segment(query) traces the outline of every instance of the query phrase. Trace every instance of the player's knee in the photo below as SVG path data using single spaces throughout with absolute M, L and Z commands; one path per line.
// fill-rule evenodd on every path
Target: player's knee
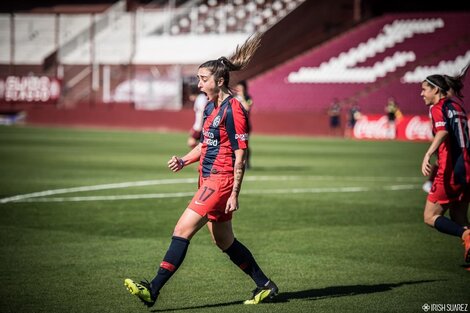
M 424 223 L 432 227 L 434 227 L 434 223 L 437 217 L 437 216 L 433 215 L 435 214 L 430 214 L 425 212 L 424 215 Z
M 213 238 L 212 242 L 213 240 L 213 242 L 219 249 L 224 250 L 224 246 L 223 243 Z
M 178 225 L 176 225 L 173 232 L 173 236 L 184 238 L 190 240 L 192 236 L 191 237 L 191 232 L 189 231 L 185 228 Z
M 221 250 L 224 251 L 230 247 L 231 243 L 229 240 L 221 239 L 212 238 L 213 243 Z

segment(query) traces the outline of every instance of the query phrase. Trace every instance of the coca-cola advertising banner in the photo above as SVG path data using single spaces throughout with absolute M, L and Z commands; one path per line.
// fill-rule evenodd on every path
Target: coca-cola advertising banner
M 13 102 L 27 102 L 50 103 L 54 103 L 59 99 L 61 91 L 61 85 L 58 79 L 45 76 L 36 76 L 32 75 L 30 76 L 8 76 L 5 78 L 0 78 L 0 101 Z
M 432 127 L 430 119 L 428 116 L 404 116 L 391 123 L 386 116 L 380 115 L 363 115 L 362 117 L 355 125 L 353 133 L 354 138 L 361 139 L 377 139 L 384 140 L 388 139 L 411 140 L 432 140 L 433 137 L 432 132 Z

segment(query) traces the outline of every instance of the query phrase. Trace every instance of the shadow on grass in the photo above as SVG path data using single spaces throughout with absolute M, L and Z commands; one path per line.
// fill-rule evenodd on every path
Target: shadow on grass
M 411 281 L 396 283 L 388 283 L 372 285 L 361 285 L 339 286 L 335 286 L 317 289 L 312 289 L 297 291 L 280 293 L 273 303 L 283 303 L 288 302 L 291 300 L 318 300 L 339 297 L 360 295 L 391 291 L 392 289 L 404 286 L 434 282 L 437 280 L 421 280 L 419 281 Z M 208 308 L 225 307 L 235 305 L 241 305 L 244 301 L 232 301 L 223 303 L 211 304 L 196 306 L 192 306 L 177 308 L 152 310 L 152 312 L 166 312 Z

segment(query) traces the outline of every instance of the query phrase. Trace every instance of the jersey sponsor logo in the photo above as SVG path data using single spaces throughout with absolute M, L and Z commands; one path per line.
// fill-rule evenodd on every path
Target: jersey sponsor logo
M 209 131 L 203 130 L 203 133 L 204 137 L 209 137 L 207 138 L 213 139 L 214 137 L 214 133 L 213 133 Z
M 216 116 L 214 120 L 213 121 L 212 126 L 214 127 L 218 127 L 220 123 L 221 118 L 220 116 Z
M 446 126 L 446 122 L 442 121 L 438 122 L 436 122 L 435 125 L 435 127 L 445 127 Z
M 239 140 L 244 141 L 248 140 L 248 134 L 246 133 L 242 133 L 244 134 L 235 134 L 235 138 L 236 140 L 241 139 Z
M 204 141 L 204 143 L 208 145 L 209 146 L 218 146 L 218 140 L 216 139 L 205 138 Z

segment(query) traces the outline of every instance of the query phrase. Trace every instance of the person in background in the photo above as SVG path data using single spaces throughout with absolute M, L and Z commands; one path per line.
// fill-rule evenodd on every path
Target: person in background
M 330 123 L 330 134 L 334 136 L 338 136 L 340 134 L 341 118 L 341 107 L 337 98 L 334 98 L 333 101 L 329 107 L 327 112 L 329 117 Z
M 350 106 L 348 113 L 348 118 L 346 132 L 346 137 L 352 137 L 352 133 L 354 129 L 356 123 L 362 116 L 361 111 L 360 113 L 360 108 L 356 101 L 353 101 Z
M 190 130 L 189 135 L 187 142 L 188 148 L 192 149 L 198 145 L 200 139 L 203 121 L 203 115 L 205 107 L 208 101 L 207 97 L 204 93 L 200 92 L 196 85 L 191 88 L 190 100 L 194 103 L 193 107 L 195 115 L 194 123 Z
M 252 126 L 251 123 L 250 114 L 253 104 L 252 98 L 251 97 L 248 92 L 248 86 L 247 81 L 243 80 L 238 82 L 235 88 L 235 93 L 236 97 L 240 102 L 247 113 L 248 125 L 248 135 L 250 138 Z M 246 168 L 249 169 L 251 168 L 251 149 L 249 146 L 247 149 L 247 155 Z
M 393 97 L 389 97 L 387 103 L 385 107 L 385 112 L 387 116 L 388 122 L 388 138 L 393 139 L 397 138 L 396 137 L 396 120 L 401 118 L 402 114 L 396 101 Z

